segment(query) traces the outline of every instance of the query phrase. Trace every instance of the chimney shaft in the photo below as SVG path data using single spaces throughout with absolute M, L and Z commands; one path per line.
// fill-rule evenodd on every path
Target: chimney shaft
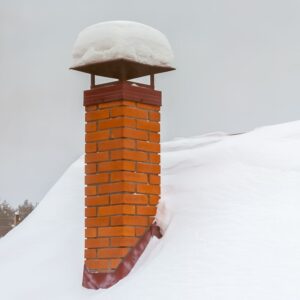
M 84 103 L 86 111 L 86 123 L 85 190 L 85 224 L 86 228 L 85 241 L 85 267 L 89 272 L 102 273 L 113 273 L 137 244 L 154 221 L 156 209 L 160 196 L 160 118 L 161 92 L 154 90 L 151 86 L 141 85 L 118 81 L 113 83 L 96 86 L 84 92 Z

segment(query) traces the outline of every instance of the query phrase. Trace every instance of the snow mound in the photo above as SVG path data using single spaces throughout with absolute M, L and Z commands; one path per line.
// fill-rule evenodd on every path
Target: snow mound
M 149 26 L 140 23 L 127 21 L 111 21 L 96 24 L 88 27 L 80 32 L 73 48 L 73 63 L 72 67 L 75 67 L 117 59 L 126 59 L 141 63 L 157 66 L 172 66 L 173 56 L 171 47 L 166 37 L 159 31 Z
M 164 231 L 164 237 L 160 240 L 153 238 L 136 266 L 126 278 L 108 290 L 87 290 L 81 287 L 83 260 L 83 193 L 83 159 L 81 158 L 71 166 L 46 196 L 31 216 L 0 241 L 0 278 L 2 298 L 6 300 L 38 300 L 143 299 L 164 299 L 265 300 L 300 299 L 300 217 L 300 121 L 261 128 L 248 133 L 234 136 L 217 133 L 165 143 L 163 147 L 162 159 L 163 165 L 162 200 L 159 205 L 157 218 Z

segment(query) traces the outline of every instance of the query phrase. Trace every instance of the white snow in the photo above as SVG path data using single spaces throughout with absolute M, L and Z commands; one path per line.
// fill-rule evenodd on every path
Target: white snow
M 0 241 L 0 276 L 1 300 L 42 300 L 150 299 L 257 300 L 295 300 L 300 298 L 300 121 L 290 123 L 261 128 L 245 134 L 233 136 L 218 133 L 168 142 L 163 145 L 163 185 L 162 200 L 159 206 L 158 219 L 164 230 L 164 237 L 160 240 L 152 239 L 148 248 L 134 269 L 126 278 L 110 289 L 94 291 L 81 288 L 83 260 L 83 158 L 73 164 L 46 196 L 31 216 Z
M 171 66 L 173 61 L 173 55 L 171 47 L 166 37 L 159 31 L 149 26 L 140 23 L 128 21 L 112 21 L 95 24 L 86 28 L 80 32 L 73 48 L 73 63 L 72 67 L 76 67 L 89 64 L 102 62 L 121 58 L 130 60 L 141 63 L 158 66 Z

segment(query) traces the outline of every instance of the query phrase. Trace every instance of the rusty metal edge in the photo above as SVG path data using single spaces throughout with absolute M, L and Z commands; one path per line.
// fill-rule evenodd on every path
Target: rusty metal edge
M 82 284 L 84 288 L 91 289 L 106 289 L 114 285 L 129 274 L 132 269 L 144 251 L 150 241 L 151 237 L 155 236 L 160 239 L 162 236 L 159 226 L 155 223 L 153 223 L 138 242 L 135 247 L 133 247 L 114 272 L 108 273 L 93 273 L 88 270 L 84 264 L 83 276 L 83 280 Z
M 127 80 L 154 74 L 162 73 L 175 70 L 175 68 L 170 66 L 151 65 L 138 62 L 128 59 L 120 58 L 118 59 L 114 59 L 102 62 L 94 63 L 83 65 L 71 67 L 70 66 L 69 70 L 73 70 L 90 74 L 111 78 L 117 79 L 121 79 L 120 75 L 121 75 L 123 69 L 127 70 L 130 74 L 127 74 L 123 80 Z M 117 68 L 119 71 L 117 75 L 113 73 L 113 68 Z M 106 68 L 112 71 L 109 72 L 103 70 Z M 135 71 L 130 70 L 134 66 Z

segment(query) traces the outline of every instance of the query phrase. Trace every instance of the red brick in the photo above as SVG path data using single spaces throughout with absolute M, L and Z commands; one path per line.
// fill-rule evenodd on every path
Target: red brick
M 95 143 L 89 143 L 85 144 L 85 152 L 88 153 L 92 153 L 97 151 L 97 144 Z
M 98 236 L 106 236 L 110 237 L 115 236 L 135 236 L 135 228 L 133 227 L 122 226 L 120 227 L 110 227 L 98 228 Z
M 94 207 L 89 207 L 85 208 L 85 216 L 88 217 L 93 217 L 97 216 L 97 209 Z
M 99 172 L 112 171 L 122 171 L 120 170 L 129 171 L 135 171 L 135 166 L 136 166 L 135 162 L 124 160 L 120 160 L 118 161 L 111 161 L 105 162 L 98 164 L 98 170 Z
M 135 128 L 136 126 L 136 119 L 126 118 L 122 117 L 124 118 L 115 118 L 106 120 L 98 121 L 98 128 L 101 129 L 107 129 L 119 127 L 128 127 Z
M 160 194 L 160 186 L 158 185 L 152 185 L 142 184 L 138 184 L 137 187 L 137 191 L 138 193 L 153 194 Z
M 129 251 L 129 249 L 127 248 L 109 248 L 105 249 L 98 249 L 98 253 L 97 253 L 99 258 L 110 258 L 125 257 Z
M 85 264 L 88 270 L 89 269 L 108 269 L 110 265 L 110 260 L 104 259 L 106 260 L 96 259 L 88 259 Z
M 135 151 L 123 149 L 124 150 L 116 150 L 111 152 L 111 158 L 112 160 L 123 159 L 138 161 L 147 161 L 148 159 L 148 153 L 147 153 L 140 151 Z
M 116 107 L 112 108 L 111 113 L 111 117 L 125 116 L 129 117 L 133 117 L 137 119 L 147 119 L 148 117 L 148 115 L 146 111 L 132 107 L 127 107 L 123 106 L 121 107 Z
M 160 184 L 160 178 L 161 180 L 160 176 L 156 175 L 149 175 L 149 183 L 152 184 Z
M 97 228 L 86 228 L 85 231 L 85 236 L 86 238 L 90 238 L 97 237 Z
M 86 123 L 85 127 L 85 131 L 88 132 L 95 132 L 97 129 L 97 123 L 95 122 L 89 122 L 87 123 Z
M 144 215 L 155 216 L 156 212 L 156 210 L 157 210 L 155 206 L 138 206 L 137 209 L 137 214 L 140 215 Z
M 142 109 L 149 110 L 159 111 L 160 110 L 160 106 L 153 105 L 140 103 L 137 103 L 137 107 Z
M 98 208 L 98 215 L 104 216 L 111 215 L 130 214 L 135 214 L 135 206 L 131 205 L 114 205 L 110 206 L 103 206 Z
M 100 141 L 109 139 L 109 130 L 100 130 L 102 131 L 92 132 L 86 133 L 85 140 L 87 143 L 90 142 Z
M 144 235 L 145 231 L 146 233 L 147 228 L 145 227 L 136 227 L 135 230 L 135 234 L 136 236 L 140 236 Z
M 86 113 L 86 119 L 87 123 L 88 121 L 92 121 L 101 119 L 105 119 L 109 117 L 109 110 L 97 110 L 95 111 L 91 111 Z
M 92 217 L 90 218 L 86 218 L 85 221 L 85 226 L 88 227 L 97 227 L 102 226 L 104 227 L 109 225 L 109 218 L 107 217 Z
M 148 202 L 148 198 L 146 195 L 142 194 L 114 194 L 110 196 L 111 198 L 111 204 L 145 204 Z
M 152 205 L 157 205 L 159 202 L 160 197 L 157 195 L 150 195 L 149 198 L 149 204 Z
M 160 162 L 160 155 L 158 154 L 149 153 L 149 162 L 154 163 L 155 163 L 159 164 Z
M 139 140 L 148 140 L 148 132 L 140 130 L 138 130 L 130 128 L 119 128 L 115 129 L 112 129 L 111 132 L 111 137 L 114 138 L 129 138 Z
M 90 196 L 96 195 L 97 191 L 96 186 L 87 186 L 89 187 L 85 187 L 85 195 Z
M 160 144 L 158 143 L 149 142 L 141 141 L 137 141 L 137 150 L 140 150 L 150 152 L 160 152 Z
M 107 152 L 99 152 L 95 153 L 90 153 L 86 154 L 85 159 L 86 163 L 96 162 L 105 161 L 109 160 L 109 153 Z
M 149 120 L 154 121 L 155 121 L 159 122 L 160 120 L 160 114 L 161 113 L 152 111 L 150 112 L 149 113 Z
M 85 167 L 85 173 L 88 174 L 95 173 L 97 169 L 97 165 L 95 164 L 86 164 Z
M 154 132 L 159 132 L 160 130 L 160 124 L 158 122 L 154 122 L 142 120 L 137 120 L 136 128 L 139 129 L 146 130 Z
M 85 258 L 89 259 L 93 258 L 97 258 L 97 253 L 96 249 L 86 249 L 85 252 Z
M 107 195 L 101 195 L 103 196 L 87 197 L 85 201 L 86 206 L 90 206 L 107 205 L 109 202 L 109 196 Z
M 93 248 L 108 247 L 109 245 L 109 238 L 97 238 L 93 239 L 86 239 L 85 242 L 85 247 L 91 249 L 89 248 Z
M 160 173 L 160 165 L 154 164 L 138 163 L 137 164 L 137 172 L 147 173 L 158 174 Z
M 138 239 L 134 237 L 115 237 L 111 238 L 111 246 L 114 247 L 133 247 L 137 243 Z
M 137 216 L 112 216 L 111 219 L 111 224 L 114 225 L 124 225 L 141 226 L 147 226 L 148 224 L 148 222 L 147 217 Z
M 150 142 L 159 143 L 160 141 L 160 135 L 157 133 L 149 133 L 149 140 Z
M 102 174 L 90 175 L 86 175 L 85 178 L 85 184 L 89 185 L 89 184 L 106 183 L 109 181 L 109 174 L 107 173 L 100 173 Z
M 97 192 L 100 194 L 116 193 L 121 192 L 134 192 L 135 190 L 135 184 L 126 182 L 116 182 L 118 183 L 106 184 L 102 184 L 98 186 Z
M 139 173 L 124 171 L 120 171 L 116 172 L 112 172 L 111 175 L 111 181 L 113 182 L 122 181 L 133 182 L 146 183 L 148 180 L 147 174 Z
M 135 149 L 136 145 L 136 144 L 135 140 L 125 139 L 114 139 L 116 140 L 111 140 L 99 142 L 98 145 L 98 150 L 101 151 L 116 149 Z

